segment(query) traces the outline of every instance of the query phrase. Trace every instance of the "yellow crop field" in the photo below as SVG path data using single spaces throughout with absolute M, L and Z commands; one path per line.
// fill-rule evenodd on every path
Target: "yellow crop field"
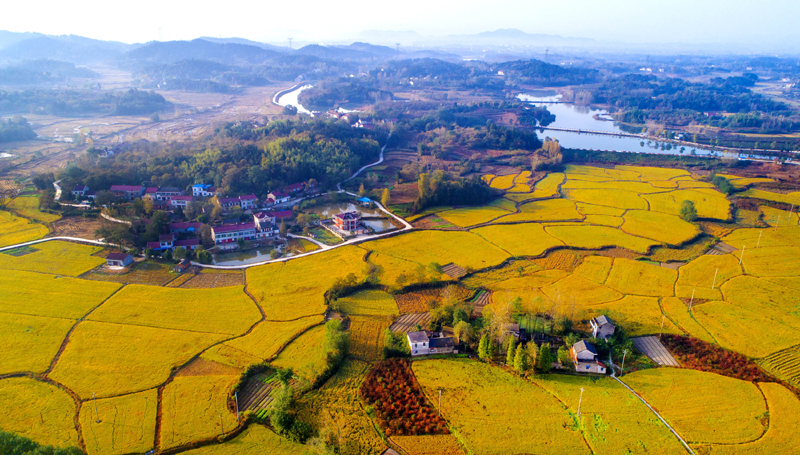
M 562 309 L 567 309 L 585 307 L 596 305 L 621 299 L 623 295 L 612 289 L 576 275 L 569 276 L 541 289 L 549 298 L 554 303 Z
M 743 188 L 747 186 L 759 183 L 770 183 L 775 181 L 770 178 L 738 178 L 729 182 L 736 188 Z
M 488 184 L 491 183 L 492 179 L 494 179 L 495 175 L 496 174 L 485 174 L 481 176 L 481 179 Z
M 608 314 L 615 322 L 625 328 L 625 334 L 629 336 L 636 336 L 658 334 L 661 330 L 662 318 L 663 314 L 660 307 L 658 298 L 629 295 L 618 301 L 605 304 L 597 308 Z M 670 319 L 665 319 L 663 327 L 663 333 L 681 334 L 684 332 L 673 324 Z M 589 313 L 593 317 L 599 315 Z
M 252 424 L 237 437 L 224 443 L 206 446 L 180 453 L 188 455 L 297 455 L 305 452 L 306 446 L 281 437 L 262 425 Z
M 648 182 L 655 188 L 668 189 L 678 189 L 680 181 L 672 180 L 653 180 Z
M 678 276 L 677 271 L 667 268 L 638 261 L 621 258 L 616 258 L 605 284 L 610 287 L 624 294 L 651 296 L 674 296 L 674 285 Z
M 342 311 L 349 315 L 376 316 L 396 316 L 400 314 L 395 300 L 393 296 L 386 292 L 375 290 L 365 290 L 339 299 L 339 306 Z
M 495 225 L 478 228 L 472 231 L 488 241 L 513 255 L 518 257 L 525 256 L 536 256 L 540 255 L 550 248 L 564 245 L 563 243 L 546 233 L 540 224 L 532 223 L 525 224 L 505 225 Z
M 409 233 L 367 243 L 362 246 L 377 253 L 390 255 L 398 258 L 426 265 L 434 262 L 444 265 L 452 262 L 466 268 L 480 269 L 499 264 L 508 258 L 508 254 L 475 234 L 470 232 L 448 231 L 414 231 Z
M 655 212 L 635 210 L 630 210 L 624 216 L 625 221 L 621 228 L 624 231 L 632 235 L 648 238 L 672 245 L 680 245 L 694 238 L 700 234 L 700 230 L 694 225 L 683 220 L 676 216 Z
M 553 269 L 551 270 L 544 270 L 517 277 L 511 278 L 493 283 L 487 286 L 491 289 L 496 291 L 509 289 L 540 288 L 549 285 L 570 275 L 566 272 L 561 270 Z
M 629 249 L 636 252 L 645 253 L 653 246 L 657 244 L 654 241 L 638 237 L 632 236 L 614 228 L 604 226 L 582 225 L 580 226 L 549 226 L 545 228 L 546 232 L 570 246 L 578 248 L 595 249 L 612 246 L 616 246 Z
M 499 198 L 492 201 L 487 204 L 487 206 L 501 208 L 510 212 L 516 212 L 516 203 L 513 201 L 506 198 Z
M 730 255 L 703 255 L 679 268 L 679 276 L 676 287 L 676 296 L 681 297 L 690 297 L 693 290 L 696 298 L 700 299 L 719 300 L 723 298 L 719 287 L 732 278 L 742 274 L 742 270 L 734 256 Z
M 184 364 L 207 347 L 227 337 L 221 335 L 86 321 L 80 323 L 71 334 L 67 346 L 49 377 L 66 385 L 84 399 L 96 393 L 98 397 L 106 397 L 154 387 L 164 382 L 173 368 Z
M 744 247 L 748 250 L 746 254 L 749 258 L 749 252 L 754 250 L 758 246 L 760 248 L 782 246 L 800 246 L 800 226 L 788 226 L 776 229 L 759 229 L 755 228 L 739 229 L 722 238 L 722 241 L 736 248 L 740 249 Z
M 408 436 L 393 436 L 391 440 L 401 447 L 410 455 L 432 455 L 451 454 L 455 455 L 464 454 L 464 450 L 452 434 L 446 435 L 430 435 Z
M 143 453 L 153 448 L 155 437 L 157 406 L 158 397 L 155 389 L 96 401 L 97 415 L 95 411 L 94 402 L 83 405 L 80 412 L 80 422 L 88 455 L 111 455 L 135 453 Z
M 688 171 L 681 169 L 638 166 L 634 166 L 616 165 L 615 169 L 620 170 L 624 170 L 638 173 L 640 175 L 639 179 L 643 181 L 650 181 L 667 180 L 685 177 L 691 177 Z
M 663 192 L 664 188 L 658 188 L 648 183 L 636 181 L 600 181 L 568 180 L 561 188 L 567 190 L 597 189 L 600 190 L 616 190 L 625 191 L 636 194 L 641 194 Z
M 498 176 L 494 178 L 491 182 L 490 187 L 503 190 L 508 190 L 514 186 L 514 181 L 518 174 L 512 174 L 510 175 Z
M 694 318 L 694 313 L 690 313 L 688 309 L 688 305 L 681 300 L 675 297 L 664 297 L 660 302 L 663 313 L 677 326 L 686 333 L 693 337 L 700 339 L 713 344 L 717 343 L 716 339 Z
M 358 390 L 364 378 L 368 364 L 351 359 L 346 361 L 339 370 L 322 388 L 310 392 L 297 399 L 298 414 L 303 421 L 310 423 L 315 430 L 326 428 L 335 428 L 345 443 L 340 447 L 340 454 L 345 455 L 380 455 L 387 449 L 369 417 L 364 410 L 361 403 Z
M 427 397 L 438 396 L 438 390 L 442 390 L 442 416 L 446 418 L 462 442 L 471 453 L 494 454 L 534 453 L 539 454 L 586 454 L 590 452 L 567 409 L 553 396 L 541 388 L 500 369 L 485 363 L 468 360 L 427 360 L 412 362 L 413 370 Z M 520 418 L 522 409 L 538 417 L 531 419 Z
M 381 283 L 385 285 L 391 286 L 395 285 L 397 279 L 400 274 L 405 274 L 407 277 L 413 274 L 418 264 L 409 260 L 396 258 L 390 255 L 372 252 L 368 259 L 369 262 L 378 266 L 382 267 L 383 271 L 379 278 Z M 365 254 L 369 251 L 363 250 Z
M 272 358 L 293 338 L 315 325 L 321 324 L 325 318 L 321 315 L 316 315 L 292 321 L 279 322 L 267 321 L 262 321 L 247 335 L 226 342 L 223 344 L 249 354 L 259 359 L 264 360 Z
M 45 226 L 14 215 L 5 211 L 0 211 L 0 226 L 4 227 L 0 235 L 0 247 L 22 243 L 43 238 L 49 231 Z
M 527 193 L 531 191 L 531 187 L 527 184 L 531 177 L 531 171 L 522 171 L 514 180 L 514 186 L 507 191 L 514 193 Z
M 519 208 L 522 213 L 510 214 L 496 220 L 495 223 L 529 222 L 534 221 L 555 221 L 578 220 L 584 219 L 582 215 L 576 211 L 574 202 L 562 199 L 547 199 L 525 203 Z
M 326 353 L 324 348 L 325 342 L 325 327 L 321 325 L 308 330 L 288 344 L 271 363 L 275 366 L 281 368 L 292 368 L 297 375 L 310 382 L 314 381 L 324 368 L 326 361 Z
M 384 330 L 390 327 L 393 321 L 393 317 L 378 317 L 352 316 L 349 330 L 350 336 L 350 354 L 358 359 L 371 362 L 380 359 L 384 342 Z
M 15 256 L 8 254 L 0 254 L 0 269 L 20 270 L 69 276 L 77 276 L 106 262 L 103 258 L 91 255 L 103 249 L 100 247 L 60 241 L 50 241 L 37 244 L 31 247 L 37 251 L 20 256 Z
M 488 222 L 494 219 L 512 213 L 502 208 L 491 206 L 483 206 L 481 207 L 471 207 L 461 208 L 438 213 L 438 215 L 443 219 L 459 227 L 467 227 Z
M 37 221 L 44 224 L 50 223 L 58 220 L 62 217 L 57 214 L 46 213 L 39 210 L 39 196 L 25 196 L 23 197 L 16 197 L 7 205 L 7 209 L 17 213 L 20 216 Z
M 615 216 L 620 217 L 624 214 L 626 210 L 613 207 L 583 203 L 578 203 L 576 204 L 578 212 L 584 215 L 598 215 Z
M 608 257 L 598 256 L 587 256 L 583 261 L 581 265 L 575 270 L 575 274 L 584 278 L 595 282 L 599 284 L 604 284 L 612 267 L 613 259 Z
M 261 315 L 253 301 L 243 292 L 241 286 L 209 289 L 190 289 L 172 288 L 141 285 L 128 285 L 118 292 L 90 315 L 88 320 L 180 330 L 187 330 L 234 335 L 244 334 L 250 327 L 261 319 Z
M 664 193 L 649 194 L 641 196 L 650 204 L 649 210 L 678 216 L 680 215 L 680 209 L 683 201 L 688 200 L 693 202 L 700 218 L 706 218 L 722 220 L 728 220 L 730 217 L 730 204 L 723 194 L 714 190 L 707 193 L 700 190 L 677 190 Z
M 289 261 L 248 268 L 246 272 L 247 290 L 261 305 L 268 320 L 291 320 L 310 315 L 321 314 L 325 311 L 324 292 L 330 288 L 336 279 L 345 277 L 349 272 L 361 277 L 364 266 L 363 258 L 366 253 L 360 248 L 353 246 L 346 246 L 334 250 Z
M 777 193 L 756 189 L 749 189 L 745 191 L 737 194 L 742 197 L 748 197 L 789 204 L 800 205 L 800 195 L 794 194 L 787 194 Z
M 772 354 L 759 361 L 760 365 L 773 376 L 789 383 L 795 387 L 800 387 L 800 346 L 793 346 L 793 347 Z
M 653 416 L 652 412 L 625 388 L 620 384 L 610 378 L 592 379 L 578 376 L 552 375 L 535 376 L 534 382 L 559 399 L 568 409 L 574 422 L 578 425 L 587 443 L 595 454 L 631 454 L 635 453 L 676 454 L 685 450 L 675 436 Z M 579 401 L 581 406 L 581 417 L 576 417 Z M 581 400 L 581 388 L 585 391 Z
M 794 226 L 798 225 L 798 213 L 794 211 L 790 213 L 789 211 L 781 210 L 766 206 L 761 206 L 760 209 L 763 215 L 763 221 L 770 226 Z M 797 210 L 800 210 L 799 206 Z
M 586 215 L 584 222 L 588 224 L 603 225 L 601 226 L 620 227 L 625 220 L 621 217 L 606 215 Z
M 711 373 L 679 368 L 660 368 L 635 372 L 625 376 L 624 381 L 654 407 L 684 438 L 693 443 L 711 443 L 734 444 L 758 439 L 766 430 L 759 420 L 767 411 L 766 404 L 758 388 L 754 383 L 731 378 Z
M 800 254 L 800 246 L 785 246 L 781 247 L 762 247 L 755 249 L 745 251 L 742 261 L 745 272 L 751 275 L 762 277 L 769 277 L 796 276 L 800 275 L 800 261 L 797 261 L 798 254 Z M 741 252 L 736 253 L 740 257 Z
M 546 176 L 535 184 L 533 194 L 534 197 L 539 198 L 551 197 L 557 195 L 559 186 L 564 182 L 566 176 L 562 173 L 551 173 Z
M 231 388 L 238 378 L 234 376 L 178 376 L 163 389 L 161 397 L 161 415 L 160 448 L 169 448 L 183 445 L 191 442 L 210 438 L 231 430 L 237 426 L 236 414 L 229 412 L 227 408 L 227 398 Z
M 76 410 L 75 403 L 70 395 L 57 387 L 49 384 L 25 377 L 0 379 L 0 407 L 4 410 L 3 417 L 0 421 L 0 430 L 16 433 L 44 445 L 66 446 L 78 447 L 78 435 L 73 420 Z
M 707 188 L 711 189 L 715 188 L 713 184 L 706 182 L 699 181 L 693 180 L 680 180 L 676 182 L 678 183 L 678 188 L 683 189 L 692 189 Z
M 89 282 L 83 280 L 35 273 L 8 270 L 3 272 L 3 278 L 0 282 L 0 312 L 78 319 L 119 289 L 120 285 L 115 283 Z
M 43 373 L 49 366 L 59 349 L 70 328 L 75 324 L 75 320 L 5 313 L 0 313 L 0 343 L 3 347 L 3 354 L 0 358 L 0 374 L 19 372 Z
M 571 190 L 562 190 L 566 195 L 567 198 L 578 202 L 613 207 L 623 209 L 632 209 L 647 210 L 648 206 L 647 202 L 635 193 L 616 189 L 573 189 Z
M 800 416 L 797 412 L 800 402 L 797 397 L 791 391 L 776 383 L 758 383 L 767 401 L 769 408 L 769 426 L 764 436 L 756 441 L 737 445 L 716 445 L 702 446 L 702 449 L 713 455 L 751 455 L 787 453 L 787 449 L 791 450 L 795 445 L 797 434 L 800 434 Z
M 215 362 L 224 365 L 236 368 L 243 369 L 251 364 L 262 362 L 264 359 L 252 355 L 248 353 L 235 348 L 226 344 L 220 344 L 211 347 L 202 353 L 200 357 L 202 359 Z
M 573 174 L 582 175 L 595 176 L 601 178 L 605 180 L 609 180 L 609 175 L 604 171 L 607 169 L 597 167 L 581 165 L 567 165 L 565 173 L 568 174 L 568 178 L 572 178 Z

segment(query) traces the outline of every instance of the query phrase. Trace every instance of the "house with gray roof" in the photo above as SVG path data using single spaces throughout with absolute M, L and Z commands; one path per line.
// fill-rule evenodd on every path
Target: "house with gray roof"
M 576 372 L 583 373 L 591 373 L 606 374 L 606 366 L 601 362 L 597 360 L 598 355 L 596 349 L 591 343 L 582 340 L 575 343 L 570 350 Z
M 409 332 L 407 335 L 410 351 L 412 356 L 416 356 L 432 354 L 447 354 L 455 352 L 455 343 L 452 337 L 448 337 L 440 332 L 416 331 L 418 332 Z
M 606 339 L 614 335 L 616 327 L 612 320 L 608 316 L 602 315 L 597 317 L 590 320 L 590 325 L 592 329 L 592 333 L 593 337 Z

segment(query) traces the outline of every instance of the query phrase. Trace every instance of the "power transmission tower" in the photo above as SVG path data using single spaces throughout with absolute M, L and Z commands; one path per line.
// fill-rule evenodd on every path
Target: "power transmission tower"
M 291 37 L 288 38 L 289 45 L 289 49 L 292 49 L 292 44 L 293 38 Z
M 548 59 L 549 48 L 545 50 L 545 55 L 544 62 L 546 63 Z

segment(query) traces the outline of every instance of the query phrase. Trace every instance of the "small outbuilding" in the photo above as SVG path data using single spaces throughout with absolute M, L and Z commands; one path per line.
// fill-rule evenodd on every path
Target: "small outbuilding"
M 121 253 L 109 253 L 106 258 L 106 265 L 113 267 L 126 267 L 133 263 L 133 256 L 129 254 Z
M 590 320 L 590 325 L 592 329 L 592 333 L 593 337 L 606 339 L 614 335 L 616 327 L 612 320 L 608 316 L 602 315 L 597 317 Z

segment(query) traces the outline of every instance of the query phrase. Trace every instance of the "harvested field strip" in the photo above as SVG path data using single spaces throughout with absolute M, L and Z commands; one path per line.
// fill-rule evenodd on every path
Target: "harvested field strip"
M 680 367 L 680 365 L 671 354 L 655 336 L 634 337 L 632 340 L 636 348 L 652 360 L 662 366 L 669 366 Z
M 401 314 L 412 313 L 428 312 L 433 301 L 439 303 L 443 300 L 449 300 L 456 301 L 463 300 L 469 297 L 472 291 L 460 286 L 448 286 L 444 288 L 426 289 L 399 294 L 394 296 Z
M 483 308 L 491 303 L 491 292 L 482 290 L 469 302 L 473 307 L 476 315 L 482 315 Z
M 233 286 L 240 286 L 244 284 L 244 273 L 242 272 L 235 271 L 231 273 L 204 272 L 196 275 L 182 284 L 181 288 L 217 288 Z
M 195 275 L 191 273 L 183 273 L 176 278 L 169 282 L 165 286 L 167 287 L 176 288 L 180 287 L 189 280 L 195 277 Z
M 800 346 L 794 346 L 792 347 L 772 354 L 759 361 L 759 364 L 766 370 L 776 377 L 787 382 L 800 389 Z
M 430 313 L 411 313 L 405 314 L 396 319 L 389 328 L 391 331 L 407 333 L 411 331 L 417 325 L 423 328 L 425 328 L 430 320 Z
M 451 263 L 442 267 L 442 270 L 445 274 L 454 279 L 457 280 L 461 278 L 467 274 L 467 270 L 460 266 L 456 264 Z
M 141 262 L 136 262 L 127 269 L 120 271 L 113 271 L 102 268 L 98 268 L 82 275 L 81 278 L 92 280 L 105 281 L 130 284 L 137 284 L 155 286 L 162 286 L 174 279 L 176 275 L 169 266 L 152 261 L 143 261 Z
M 273 391 L 281 387 L 282 385 L 273 371 L 257 374 L 251 377 L 243 389 L 239 394 L 239 403 L 240 411 L 250 410 L 251 411 L 263 411 L 268 409 L 273 400 Z M 297 392 L 300 392 L 301 384 L 296 379 L 292 378 L 289 382 L 289 386 Z

